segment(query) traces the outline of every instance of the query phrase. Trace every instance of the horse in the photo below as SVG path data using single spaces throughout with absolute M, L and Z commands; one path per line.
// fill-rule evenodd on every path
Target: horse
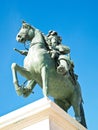
M 19 32 L 18 33 L 16 37 L 16 40 L 21 43 L 24 44 L 28 41 L 30 42 L 30 46 L 27 53 L 26 57 L 24 59 L 24 66 L 22 67 L 15 63 L 12 63 L 11 68 L 12 69 L 13 83 L 15 87 L 16 92 L 19 96 L 23 95 L 25 97 L 29 96 L 36 85 L 37 83 L 42 89 L 44 97 L 51 96 L 54 98 L 54 102 L 59 106 L 65 111 L 67 112 L 70 107 L 72 106 L 75 114 L 75 119 L 79 122 L 85 127 L 87 127 L 85 119 L 85 116 L 83 106 L 83 102 L 81 90 L 80 85 L 78 81 L 77 80 L 75 85 L 71 80 L 70 75 L 68 76 L 57 73 L 56 69 L 55 60 L 51 58 L 51 57 L 47 50 L 48 50 L 47 47 L 43 33 L 38 29 L 32 26 L 25 22 L 23 22 Z M 25 88 L 20 85 L 19 85 L 17 72 L 21 74 L 22 76 L 26 78 L 28 82 Z

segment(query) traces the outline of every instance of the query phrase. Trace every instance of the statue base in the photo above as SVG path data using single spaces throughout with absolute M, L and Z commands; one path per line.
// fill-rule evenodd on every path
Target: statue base
M 8 114 L 1 117 L 0 118 L 0 130 L 33 130 L 66 130 L 86 130 L 86 128 L 79 123 L 69 115 L 53 102 L 49 99 L 47 98 L 43 98 L 35 102 L 23 107 Z

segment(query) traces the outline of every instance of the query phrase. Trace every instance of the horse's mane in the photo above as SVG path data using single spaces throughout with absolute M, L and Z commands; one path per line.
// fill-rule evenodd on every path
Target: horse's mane
M 43 33 L 42 36 L 46 47 L 48 51 L 49 49 L 50 51 L 48 44 L 45 39 L 45 35 Z
M 46 41 L 45 37 L 46 37 L 44 33 L 43 33 L 38 29 L 37 29 L 41 34 L 43 38 L 45 44 L 45 48 L 46 46 L 47 50 L 50 50 L 47 42 Z

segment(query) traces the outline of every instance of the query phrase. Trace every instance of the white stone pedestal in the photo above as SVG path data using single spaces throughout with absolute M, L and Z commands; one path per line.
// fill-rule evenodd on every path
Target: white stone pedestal
M 21 108 L 8 114 L 4 116 L 0 117 L 0 130 L 86 130 L 83 126 L 74 119 L 71 117 L 64 111 L 62 109 L 49 99 L 47 98 L 43 98 L 35 102 Z

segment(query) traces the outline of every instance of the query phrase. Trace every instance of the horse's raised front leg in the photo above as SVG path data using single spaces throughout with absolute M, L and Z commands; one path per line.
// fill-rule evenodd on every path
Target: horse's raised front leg
M 16 92 L 19 96 L 23 94 L 23 88 L 20 87 L 18 83 L 18 81 L 17 72 L 18 72 L 27 79 L 30 80 L 32 79 L 31 74 L 30 72 L 25 69 L 26 68 L 21 67 L 15 63 L 13 63 L 11 67 L 12 71 L 13 81 L 15 88 Z
M 42 81 L 43 93 L 45 97 L 47 97 L 48 91 L 48 81 L 47 83 L 48 78 L 46 77 L 48 77 L 47 72 L 47 67 L 45 66 L 43 66 L 41 72 Z

